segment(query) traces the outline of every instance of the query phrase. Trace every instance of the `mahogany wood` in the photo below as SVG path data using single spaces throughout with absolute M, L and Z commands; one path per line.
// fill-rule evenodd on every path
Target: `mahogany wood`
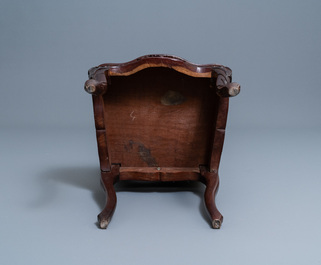
M 119 165 L 115 165 L 111 167 L 111 171 L 101 171 L 101 183 L 105 190 L 107 195 L 106 198 L 106 203 L 105 207 L 102 212 L 98 215 L 98 221 L 100 228 L 105 229 L 108 225 L 111 219 L 115 209 L 117 200 L 116 193 L 114 188 L 114 184 L 118 181 L 119 173 Z
M 229 97 L 237 95 L 240 91 L 240 85 L 232 82 L 232 73 L 230 68 L 220 65 L 195 65 L 175 56 L 163 55 L 147 55 L 126 63 L 118 64 L 102 64 L 89 70 L 89 79 L 85 84 L 85 90 L 93 96 L 94 115 L 101 172 L 101 180 L 107 194 L 106 208 L 97 216 L 101 228 L 106 228 L 113 214 L 116 204 L 116 195 L 113 185 L 117 180 L 170 181 L 202 181 L 206 186 L 204 197 L 206 206 L 211 218 L 213 228 L 220 228 L 223 218 L 215 204 L 215 195 L 217 191 L 219 182 L 218 172 L 224 139 L 228 109 Z

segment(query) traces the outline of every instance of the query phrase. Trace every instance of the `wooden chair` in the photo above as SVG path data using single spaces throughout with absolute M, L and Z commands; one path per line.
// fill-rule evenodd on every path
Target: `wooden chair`
M 195 65 L 175 56 L 161 55 L 147 55 L 126 63 L 116 64 L 103 64 L 89 69 L 89 79 L 85 84 L 85 90 L 92 95 L 99 156 L 101 172 L 101 181 L 107 194 L 106 206 L 98 216 L 98 221 L 101 228 L 106 228 L 112 216 L 116 206 L 116 194 L 113 186 L 117 181 L 128 180 L 151 181 L 202 181 L 206 186 L 204 197 L 206 206 L 211 218 L 213 228 L 220 228 L 223 217 L 216 207 L 215 202 L 215 196 L 219 183 L 218 171 L 224 139 L 228 109 L 229 97 L 237 95 L 240 90 L 240 85 L 232 82 L 231 70 L 227 67 L 215 64 L 207 65 Z

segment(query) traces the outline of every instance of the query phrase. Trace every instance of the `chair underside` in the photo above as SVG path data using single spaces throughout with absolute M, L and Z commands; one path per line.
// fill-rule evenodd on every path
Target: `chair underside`
M 223 218 L 215 205 L 215 196 L 219 183 L 218 171 L 224 139 L 229 97 L 238 94 L 240 86 L 235 83 L 231 83 L 231 72 L 229 68 L 218 65 L 195 65 L 177 57 L 162 55 L 151 55 L 142 57 L 130 62 L 122 64 L 104 64 L 89 70 L 89 79 L 85 84 L 85 90 L 93 95 L 93 100 L 96 131 L 102 178 L 102 182 L 107 194 L 106 207 L 98 216 L 100 228 L 106 228 L 113 214 L 116 204 L 116 195 L 113 185 L 120 180 L 173 181 L 193 180 L 203 182 L 206 186 L 205 195 L 205 203 L 211 217 L 213 228 L 220 228 Z

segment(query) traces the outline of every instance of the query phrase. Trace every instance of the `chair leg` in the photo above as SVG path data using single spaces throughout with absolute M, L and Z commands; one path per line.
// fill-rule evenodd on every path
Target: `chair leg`
M 106 229 L 112 217 L 116 207 L 117 200 L 116 193 L 114 188 L 114 184 L 117 182 L 119 174 L 119 166 L 113 166 L 112 170 L 110 172 L 106 172 L 102 171 L 101 174 L 101 182 L 103 186 L 106 193 L 106 203 L 105 207 L 102 211 L 98 216 L 98 220 L 99 226 L 102 229 Z
M 205 172 L 203 176 L 205 177 L 205 183 L 206 187 L 204 196 L 205 200 L 206 207 L 210 215 L 212 223 L 212 227 L 215 229 L 219 229 L 220 228 L 223 221 L 223 217 L 221 213 L 219 211 L 216 206 L 215 199 L 216 193 L 218 189 L 219 185 L 219 178 L 218 173 L 213 172 Z

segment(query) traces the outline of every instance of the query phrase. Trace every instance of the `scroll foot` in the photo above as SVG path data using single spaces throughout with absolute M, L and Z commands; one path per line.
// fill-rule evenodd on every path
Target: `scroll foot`
M 104 216 L 101 214 L 98 215 L 98 219 L 99 227 L 102 229 L 106 229 L 110 221 L 111 217 L 112 216 L 108 217 Z
M 215 218 L 212 222 L 212 227 L 215 229 L 220 229 L 222 222 L 222 220 L 216 219 Z

